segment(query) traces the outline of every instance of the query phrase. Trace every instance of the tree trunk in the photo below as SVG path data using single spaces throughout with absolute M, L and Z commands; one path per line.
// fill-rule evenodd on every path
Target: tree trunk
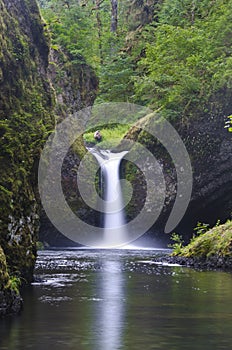
M 194 25 L 195 19 L 196 4 L 194 0 L 192 4 L 191 17 L 191 24 Z
M 102 4 L 103 0 L 97 0 L 95 1 L 96 7 L 96 15 L 97 25 L 98 35 L 99 43 L 99 47 L 100 63 L 103 64 L 103 58 L 102 41 L 102 23 L 100 15 L 100 5 Z
M 118 20 L 118 0 L 111 0 L 111 31 L 112 33 L 116 33 L 117 32 Z

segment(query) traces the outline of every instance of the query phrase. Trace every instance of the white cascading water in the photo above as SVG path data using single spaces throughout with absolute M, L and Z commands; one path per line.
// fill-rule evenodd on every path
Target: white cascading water
M 126 231 L 124 226 L 125 222 L 124 215 L 124 210 L 123 197 L 121 188 L 120 183 L 120 164 L 123 157 L 127 152 L 114 153 L 107 151 L 103 151 L 95 152 L 93 149 L 92 152 L 98 161 L 100 165 L 103 178 L 104 186 L 104 199 L 105 203 L 104 210 L 104 246 L 110 247 L 115 246 L 119 246 L 123 244 L 126 240 Z

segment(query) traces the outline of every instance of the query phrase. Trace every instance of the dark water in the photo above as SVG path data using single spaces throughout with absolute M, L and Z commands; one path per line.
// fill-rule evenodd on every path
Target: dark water
M 24 294 L 25 303 L 23 312 L 18 316 L 0 321 L 0 349 L 19 350 L 29 349 L 42 350 L 115 350 L 119 349 L 132 350 L 148 349 L 177 350 L 203 350 L 231 349 L 232 339 L 232 274 L 223 272 L 203 272 L 183 267 L 159 265 L 154 263 L 153 258 L 157 251 L 136 251 L 116 250 L 112 251 L 90 250 L 65 250 L 61 251 L 44 251 L 39 254 L 36 270 L 36 281 L 31 288 L 25 289 Z

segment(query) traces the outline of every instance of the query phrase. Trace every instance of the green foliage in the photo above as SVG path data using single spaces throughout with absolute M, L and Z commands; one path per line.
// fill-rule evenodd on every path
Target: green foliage
M 160 22 L 169 24 L 173 26 L 184 26 L 188 25 L 190 26 L 194 24 L 196 20 L 202 20 L 208 16 L 212 10 L 215 0 L 184 0 L 186 1 L 180 0 L 164 0 L 161 10 L 159 14 L 159 18 Z M 220 1 L 217 2 L 220 3 Z
M 188 1 L 184 2 L 180 0 L 172 1 L 166 0 L 160 12 L 160 21 L 154 32 L 154 40 L 146 45 L 146 56 L 139 62 L 140 74 L 135 80 L 135 85 L 137 100 L 150 105 L 155 108 L 162 108 L 169 115 L 176 117 L 187 117 L 201 113 L 209 112 L 210 99 L 218 92 L 225 88 L 229 89 L 232 87 L 231 82 L 232 13 L 231 11 L 232 1 L 222 1 L 214 2 L 209 0 L 201 1 Z
M 194 237 L 199 236 L 207 232 L 210 228 L 209 229 L 209 224 L 202 223 L 198 222 L 196 227 L 194 229 L 194 236 L 192 237 L 196 238 Z
M 0 245 L 0 291 L 5 288 L 9 280 L 9 276 L 6 263 L 6 258 L 4 253 Z
M 37 250 L 44 250 L 44 246 L 43 242 L 39 241 L 38 242 L 37 240 L 36 245 Z
M 232 61 L 231 57 L 232 37 L 232 0 L 179 0 L 149 1 L 145 4 L 141 1 L 119 1 L 118 24 L 118 29 L 116 33 L 110 33 L 111 11 L 111 0 L 96 1 L 84 0 L 80 1 L 72 0 L 40 0 L 43 14 L 49 26 L 53 42 L 53 47 L 63 47 L 72 55 L 73 60 L 81 61 L 83 57 L 96 71 L 100 79 L 98 102 L 113 101 L 128 101 L 148 105 L 155 109 L 160 108 L 165 117 L 176 118 L 186 118 L 200 114 L 211 113 L 212 102 L 219 91 L 232 88 Z
M 3 290 L 10 290 L 16 292 L 18 295 L 19 291 L 19 287 L 21 286 L 21 281 L 19 277 L 9 275 L 7 266 L 6 261 L 6 257 L 0 245 L 0 291 Z
M 182 236 L 176 233 L 172 233 L 171 238 L 171 239 L 174 243 L 169 245 L 169 247 L 173 249 L 172 255 L 173 253 L 174 257 L 175 255 L 179 255 L 181 253 L 183 246 L 184 240 L 183 242 Z
M 227 128 L 229 132 L 232 132 L 232 115 L 230 115 L 229 117 L 228 115 L 228 120 L 226 122 L 225 128 Z
M 128 33 L 128 8 L 131 4 L 128 0 L 119 3 L 118 27 L 116 33 L 111 32 L 111 0 L 95 1 L 80 1 L 72 0 L 66 1 L 58 0 L 39 0 L 41 6 L 43 15 L 49 27 L 52 38 L 52 45 L 54 49 L 60 47 L 64 50 L 67 51 L 72 59 L 81 62 L 83 59 L 94 68 L 100 79 L 100 84 L 98 102 L 113 101 L 127 101 L 133 96 L 133 83 L 132 78 L 135 73 L 134 66 L 134 56 L 125 52 L 125 47 L 126 37 Z
M 42 13 L 49 26 L 50 31 L 52 38 L 53 47 L 61 47 L 71 54 L 74 60 L 82 61 L 84 57 L 89 64 L 96 69 L 98 69 L 101 58 L 100 47 L 105 45 L 99 40 L 103 40 L 99 35 L 97 28 L 97 14 L 98 12 L 94 6 L 93 2 L 89 1 L 83 2 L 74 0 L 66 1 L 49 0 L 39 1 L 39 2 L 42 8 Z M 110 21 L 109 12 L 109 6 L 105 6 L 105 1 L 101 8 L 100 14 L 102 23 L 109 22 Z
M 21 285 L 21 279 L 18 277 L 14 276 L 10 276 L 8 283 L 6 286 L 6 289 L 10 289 L 10 290 L 15 292 L 15 293 L 19 294 L 19 289 Z
M 100 81 L 100 93 L 97 102 L 112 101 L 131 101 L 133 94 L 133 87 L 132 78 L 135 73 L 133 69 L 133 65 L 132 58 L 126 55 L 122 52 L 118 52 L 116 56 L 111 57 L 107 57 L 104 65 L 100 69 L 100 75 L 99 73 Z

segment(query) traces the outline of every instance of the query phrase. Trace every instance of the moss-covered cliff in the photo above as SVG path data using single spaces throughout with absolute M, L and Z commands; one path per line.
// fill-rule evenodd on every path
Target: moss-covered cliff
M 10 292 L 12 285 L 9 281 L 17 281 L 17 276 L 27 283 L 33 279 L 33 272 L 36 256 L 36 243 L 38 239 L 38 233 L 40 217 L 40 207 L 37 186 L 37 168 L 41 150 L 50 132 L 54 128 L 55 120 L 59 122 L 69 114 L 93 103 L 97 88 L 98 82 L 93 72 L 82 59 L 77 62 L 68 53 L 64 53 L 60 49 L 50 50 L 49 34 L 46 25 L 41 18 L 40 12 L 35 0 L 0 0 L 1 15 L 0 20 L 0 145 L 1 166 L 0 171 L 0 216 L 1 220 L 0 235 L 1 268 L 0 279 L 1 290 L 0 297 L 0 305 L 5 305 L 0 311 L 0 315 L 9 312 L 14 299 Z M 74 159 L 68 155 L 68 167 L 72 169 L 72 161 L 76 164 L 79 159 L 77 154 L 85 151 L 83 144 L 76 142 Z M 49 222 L 45 217 L 45 226 L 50 230 Z M 66 178 L 72 183 L 72 174 Z M 6 297 L 9 303 L 6 307 Z
M 5 255 L 9 273 L 20 277 L 25 281 L 31 281 L 36 255 L 36 246 L 38 226 L 38 208 L 36 192 L 36 170 L 41 149 L 49 131 L 53 128 L 54 123 L 53 114 L 53 94 L 47 74 L 49 47 L 49 40 L 35 0 L 26 1 L 20 0 L 0 0 L 0 7 L 1 12 L 0 21 L 0 157 L 1 161 L 0 172 L 0 216 L 1 220 L 0 231 L 0 246 L 4 249 L 1 253 L 3 261 Z M 0 283 L 4 285 L 5 281 L 1 273 Z M 0 305 L 4 299 L 3 292 L 0 299 Z

